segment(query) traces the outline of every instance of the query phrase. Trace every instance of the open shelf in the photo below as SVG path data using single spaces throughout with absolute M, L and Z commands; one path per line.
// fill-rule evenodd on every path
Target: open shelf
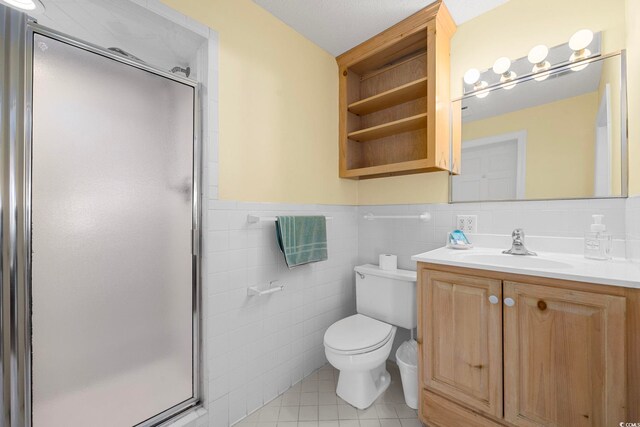
M 426 127 L 427 121 L 427 112 L 410 117 L 368 128 L 352 132 L 348 134 L 348 139 L 349 139 L 359 142 L 363 142 L 383 138 L 392 135 L 417 130 Z
M 418 173 L 430 172 L 439 169 L 432 166 L 427 159 L 418 159 L 409 161 L 373 166 L 359 168 L 347 169 L 344 174 L 344 177 L 349 178 L 357 178 L 361 179 L 374 178 L 386 176 L 400 175 Z
M 422 51 L 426 50 L 427 42 L 427 31 L 419 27 L 409 30 L 406 34 L 405 34 L 396 42 L 384 49 L 380 49 L 369 56 L 359 61 L 351 66 L 351 70 L 361 75 L 380 68 L 397 61 L 418 51 Z
M 426 96 L 427 94 L 427 78 L 425 77 L 395 88 L 370 97 L 353 103 L 348 106 L 348 110 L 353 113 L 359 115 L 365 115 L 373 112 L 378 111 L 397 105 Z
M 372 178 L 450 170 L 449 164 L 460 164 L 459 104 L 452 106 L 450 102 L 450 40 L 456 29 L 455 24 L 442 0 L 435 0 L 429 6 L 337 57 L 339 80 L 339 174 L 341 178 L 356 179 Z

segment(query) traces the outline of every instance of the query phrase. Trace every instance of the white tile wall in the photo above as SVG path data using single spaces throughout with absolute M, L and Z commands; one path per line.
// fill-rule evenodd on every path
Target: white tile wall
M 357 208 L 348 206 L 295 205 L 210 201 L 207 214 L 208 230 L 205 240 L 206 278 L 207 331 L 206 341 L 209 382 L 208 407 L 211 427 L 223 427 L 232 424 L 276 397 L 325 363 L 323 336 L 327 327 L 337 320 L 355 312 L 353 268 L 357 260 Z M 248 214 L 271 216 L 279 214 L 320 214 L 334 217 L 327 223 L 329 260 L 288 270 L 275 240 L 275 222 L 249 224 L 246 220 Z M 265 297 L 247 297 L 247 286 L 268 284 L 273 279 L 285 286 L 284 291 Z
M 415 270 L 416 266 L 410 256 L 444 246 L 448 232 L 455 228 L 456 215 L 461 214 L 477 215 L 478 234 L 469 236 L 474 243 L 490 246 L 509 246 L 511 230 L 518 227 L 524 229 L 530 246 L 534 250 L 568 252 L 581 252 L 583 248 L 583 236 L 590 223 L 592 214 L 604 214 L 608 230 L 614 235 L 616 256 L 624 256 L 625 222 L 625 199 L 585 200 L 473 203 L 381 206 L 362 206 L 358 207 L 359 219 L 359 263 L 377 263 L 379 253 L 397 253 L 399 268 Z M 430 212 L 433 220 L 426 222 L 415 220 L 381 220 L 369 221 L 362 218 L 368 212 L 376 214 L 402 214 Z
M 626 220 L 627 228 L 626 226 L 627 246 L 627 258 L 635 262 L 640 262 L 640 195 L 638 196 L 632 197 L 627 200 L 626 211 Z
M 545 238 L 564 237 L 570 242 L 563 250 L 582 250 L 582 236 L 594 212 L 605 214 L 605 221 L 616 239 L 629 239 L 628 250 L 640 255 L 640 225 L 632 222 L 634 216 L 640 218 L 640 198 L 625 200 L 583 200 L 569 201 L 369 206 L 292 205 L 219 201 L 210 195 L 206 214 L 207 232 L 205 236 L 204 260 L 206 275 L 203 285 L 205 294 L 205 365 L 208 377 L 206 407 L 209 415 L 184 424 L 189 427 L 202 426 L 227 427 L 264 405 L 325 363 L 322 337 L 328 325 L 356 311 L 352 267 L 361 263 L 377 263 L 377 254 L 387 252 L 399 254 L 399 268 L 415 269 L 411 255 L 442 246 L 447 232 L 454 228 L 456 214 L 478 215 L 478 233 L 473 239 L 489 239 L 498 236 L 508 243 L 511 230 L 516 227 L 524 227 L 533 246 L 545 244 Z M 327 222 L 330 254 L 329 261 L 288 270 L 276 246 L 274 223 L 247 224 L 248 213 L 267 216 L 282 214 L 324 214 L 335 218 Z M 246 286 L 269 283 L 273 279 L 285 285 L 285 291 L 263 298 L 246 296 Z M 370 212 L 377 214 L 404 214 L 431 213 L 433 219 L 427 223 L 414 220 L 364 220 L 361 216 Z M 400 331 L 395 347 L 408 338 L 408 331 Z M 551 241 L 557 245 L 560 239 Z
M 398 268 L 416 270 L 416 264 L 410 256 L 444 246 L 448 232 L 456 227 L 456 215 L 477 215 L 478 234 L 468 236 L 472 242 L 480 246 L 508 248 L 511 243 L 510 234 L 514 228 L 524 228 L 526 235 L 527 246 L 533 250 L 578 253 L 583 253 L 583 235 L 591 221 L 591 214 L 605 214 L 605 222 L 614 237 L 615 256 L 625 257 L 625 199 L 608 200 L 579 200 L 442 204 L 367 206 L 358 206 L 358 264 L 377 263 L 380 253 L 392 253 L 398 255 Z M 431 221 L 382 219 L 371 221 L 362 218 L 367 213 L 382 215 L 408 215 L 429 212 L 432 216 Z M 390 358 L 394 359 L 395 351 L 400 344 L 409 338 L 409 330 L 398 329 Z M 640 212 L 640 202 L 636 201 L 636 205 Z M 640 249 L 636 250 L 640 257 Z

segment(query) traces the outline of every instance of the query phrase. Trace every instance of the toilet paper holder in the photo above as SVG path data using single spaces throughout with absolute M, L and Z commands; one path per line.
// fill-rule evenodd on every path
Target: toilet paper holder
M 273 284 L 278 282 L 278 280 L 274 280 L 269 282 L 268 288 L 261 288 L 257 286 L 252 286 L 247 289 L 247 296 L 262 296 L 267 295 L 284 290 L 284 285 L 273 286 Z

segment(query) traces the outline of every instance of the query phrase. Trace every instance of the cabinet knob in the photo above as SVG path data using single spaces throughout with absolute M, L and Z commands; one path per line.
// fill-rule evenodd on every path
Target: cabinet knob
M 515 305 L 515 303 L 514 299 L 510 298 L 505 298 L 504 300 L 504 304 L 509 307 L 511 307 Z
M 495 304 L 499 303 L 499 298 L 497 296 L 493 295 L 492 295 L 488 297 L 490 304 Z

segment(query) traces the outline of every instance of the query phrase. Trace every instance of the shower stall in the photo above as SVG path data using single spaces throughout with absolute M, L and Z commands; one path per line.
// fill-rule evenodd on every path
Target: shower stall
M 198 83 L 36 25 L 23 14 L 0 5 L 0 168 L 1 302 L 0 306 L 2 393 L 1 427 L 154 426 L 200 403 L 200 334 L 201 148 L 199 142 Z

